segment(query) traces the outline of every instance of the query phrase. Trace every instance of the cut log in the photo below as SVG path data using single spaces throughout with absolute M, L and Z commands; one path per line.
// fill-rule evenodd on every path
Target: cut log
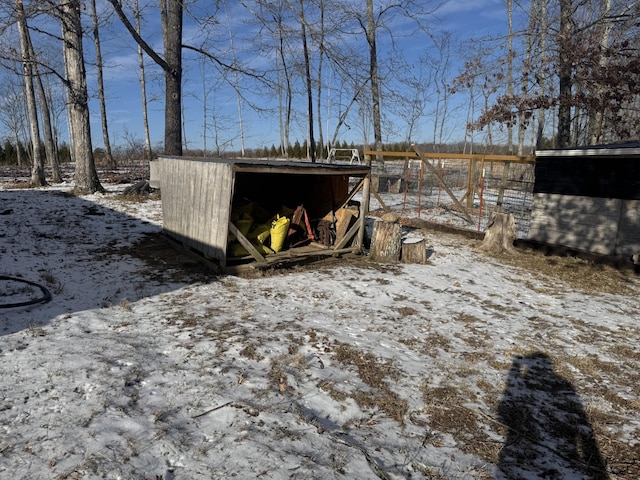
M 142 180 L 133 185 L 128 187 L 123 190 L 123 194 L 128 196 L 141 195 L 146 195 L 152 192 L 153 190 L 150 184 L 147 180 Z
M 513 214 L 495 213 L 490 217 L 489 223 L 485 232 L 484 240 L 478 250 L 481 251 L 500 254 L 509 253 L 507 254 L 517 253 L 514 246 L 515 236 L 515 219 Z
M 401 259 L 402 263 L 409 263 L 426 264 L 427 262 L 426 248 L 424 239 L 409 239 L 402 242 Z
M 373 261 L 385 263 L 394 263 L 400 261 L 401 251 L 402 224 L 398 223 L 390 223 L 382 221 L 376 221 L 373 226 L 371 245 L 369 255 Z

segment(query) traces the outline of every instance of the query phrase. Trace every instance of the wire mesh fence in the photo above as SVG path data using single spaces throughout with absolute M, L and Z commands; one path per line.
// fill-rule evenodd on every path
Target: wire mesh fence
M 413 158 L 386 160 L 382 162 L 372 161 L 372 193 L 370 211 L 387 210 L 399 211 L 402 215 L 470 230 L 485 231 L 492 213 L 497 212 L 513 214 L 516 222 L 516 238 L 524 238 L 528 235 L 533 197 L 534 175 L 534 160 L 520 157 L 493 159 L 485 159 L 480 156 L 460 155 L 461 158 L 431 159 L 417 159 L 414 153 Z

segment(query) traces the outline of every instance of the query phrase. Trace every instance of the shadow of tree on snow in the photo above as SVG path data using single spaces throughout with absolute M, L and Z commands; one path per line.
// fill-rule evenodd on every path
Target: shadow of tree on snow
M 194 280 L 209 280 L 215 276 L 188 257 L 169 246 L 159 227 L 139 218 L 57 190 L 0 190 L 0 276 L 18 278 L 46 287 L 51 293 L 52 301 L 14 308 L 0 308 L 0 336 L 7 335 L 35 326 L 45 325 L 58 316 L 86 310 L 108 307 L 174 290 Z M 42 296 L 37 286 L 26 292 L 28 285 L 0 279 L 0 304 L 9 305 Z

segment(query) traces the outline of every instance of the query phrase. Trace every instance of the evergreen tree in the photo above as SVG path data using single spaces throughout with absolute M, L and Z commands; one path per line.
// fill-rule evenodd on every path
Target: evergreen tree
M 294 145 L 291 150 L 291 152 L 289 156 L 293 158 L 301 158 L 302 156 L 301 146 L 299 141 L 297 139 Z
M 4 145 L 4 154 L 5 164 L 10 165 L 17 164 L 17 155 L 16 150 L 14 146 L 11 142 L 7 140 Z

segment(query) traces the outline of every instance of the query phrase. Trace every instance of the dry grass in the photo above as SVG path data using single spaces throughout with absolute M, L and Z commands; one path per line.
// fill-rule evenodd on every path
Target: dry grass
M 347 367 L 355 367 L 359 377 L 369 388 L 365 390 L 358 390 L 349 394 L 363 409 L 378 409 L 400 423 L 404 423 L 406 414 L 408 410 L 408 404 L 406 400 L 399 397 L 392 389 L 390 382 L 397 381 L 402 373 L 389 361 L 380 359 L 369 353 L 360 351 L 345 343 L 335 342 L 333 353 L 337 361 Z
M 4 188 L 15 189 L 29 189 L 34 188 L 34 187 L 30 181 L 26 181 L 17 179 L 12 180 L 14 181 L 8 181 L 2 182 L 2 184 Z
M 638 293 L 637 282 L 632 281 L 639 277 L 630 269 L 618 269 L 605 264 L 572 256 L 548 256 L 539 251 L 520 249 L 517 255 L 495 257 L 499 262 L 526 270 L 528 274 L 533 274 L 539 279 L 547 282 L 544 293 L 556 291 L 559 287 L 557 283 L 559 281 L 564 283 L 571 288 L 586 292 L 620 294 Z M 529 282 L 528 286 L 533 287 Z

